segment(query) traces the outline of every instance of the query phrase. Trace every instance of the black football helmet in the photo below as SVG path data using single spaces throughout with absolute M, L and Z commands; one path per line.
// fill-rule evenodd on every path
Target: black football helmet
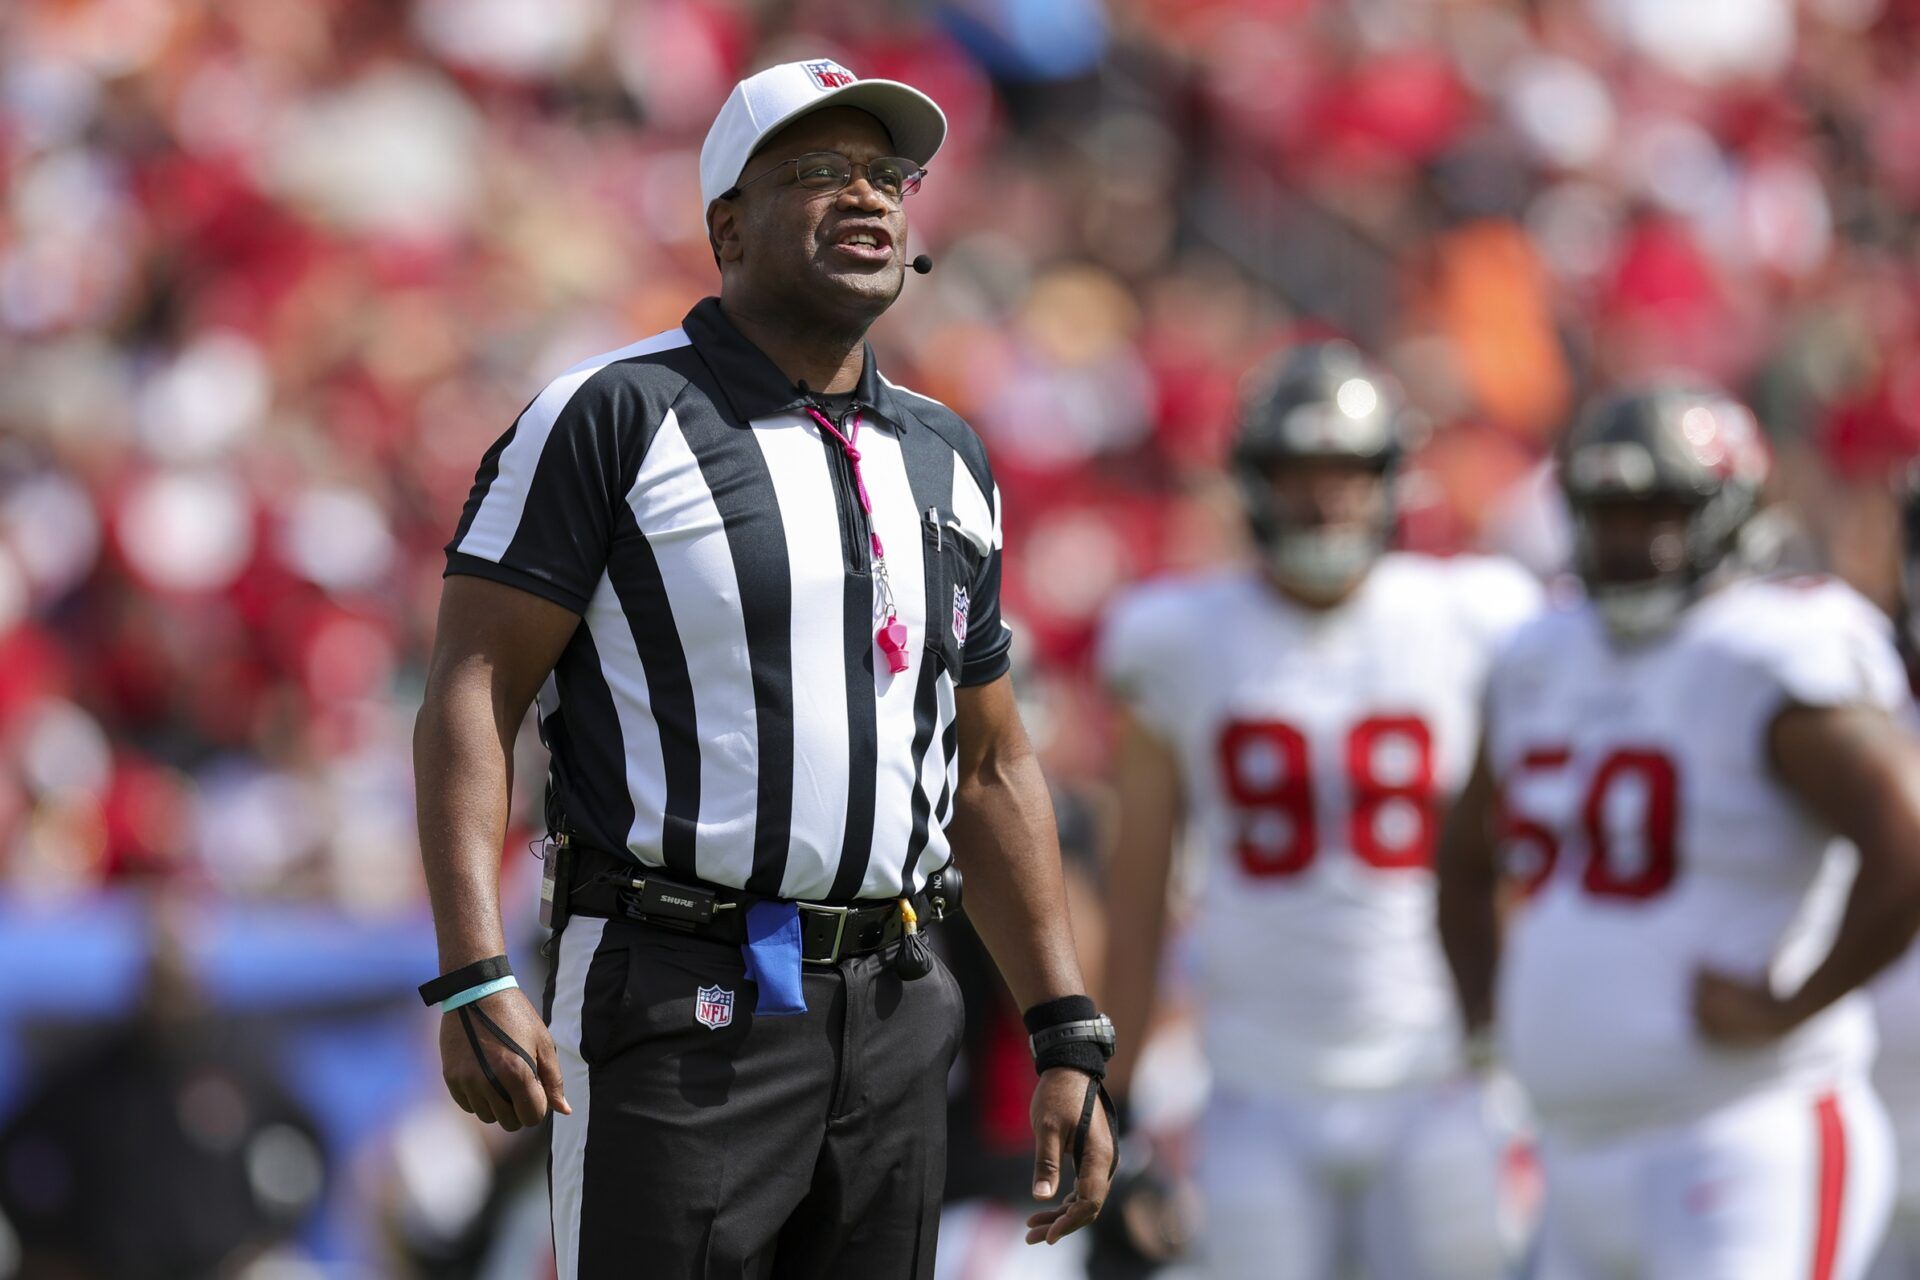
M 1298 347 L 1250 374 L 1244 385 L 1232 464 L 1243 491 L 1252 533 L 1276 578 L 1311 593 L 1322 593 L 1358 579 L 1388 547 L 1394 530 L 1391 509 L 1374 527 L 1361 531 L 1315 528 L 1290 519 L 1276 501 L 1269 479 L 1278 466 L 1297 461 L 1346 461 L 1374 468 L 1390 483 L 1405 446 L 1405 409 L 1398 385 L 1348 342 L 1332 341 Z
M 1599 399 L 1584 412 L 1561 444 L 1557 471 L 1574 523 L 1574 565 L 1604 621 L 1617 638 L 1630 642 L 1649 638 L 1668 629 L 1708 582 L 1730 564 L 1742 529 L 1755 513 L 1771 462 L 1753 413 L 1733 398 L 1713 388 L 1674 382 L 1620 392 Z M 1655 501 L 1675 503 L 1687 509 L 1684 537 L 1675 546 L 1649 546 L 1646 564 L 1628 576 L 1600 560 L 1592 525 L 1592 512 L 1602 505 Z

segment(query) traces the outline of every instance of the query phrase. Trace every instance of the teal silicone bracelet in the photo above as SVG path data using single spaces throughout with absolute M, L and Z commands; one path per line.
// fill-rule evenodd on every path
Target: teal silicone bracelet
M 451 1012 L 499 991 L 518 987 L 517 978 L 510 974 L 467 989 L 443 1001 L 440 1006 L 442 1012 Z

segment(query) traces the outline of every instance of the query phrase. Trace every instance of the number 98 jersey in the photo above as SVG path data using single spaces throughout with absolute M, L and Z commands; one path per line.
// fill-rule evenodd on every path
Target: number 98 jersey
M 1459 1038 L 1454 1002 L 1435 935 L 1432 856 L 1444 805 L 1464 782 L 1478 733 L 1478 708 L 1490 653 L 1540 602 L 1536 582 L 1511 563 L 1481 558 L 1439 559 L 1396 553 L 1381 558 L 1351 598 L 1324 612 L 1292 603 L 1251 570 L 1147 584 L 1116 605 L 1102 639 L 1099 662 L 1107 684 L 1179 757 L 1190 833 L 1207 857 L 1194 933 L 1207 1053 L 1217 1081 L 1246 1097 L 1287 1088 L 1374 1089 L 1436 1080 L 1458 1064 Z
M 1819 963 L 1834 933 L 1851 874 L 1851 854 L 1773 776 L 1767 743 L 1774 718 L 1788 706 L 1902 705 L 1906 683 L 1883 616 L 1845 585 L 1818 577 L 1738 581 L 1692 605 L 1672 633 L 1636 647 L 1614 648 L 1596 614 L 1584 605 L 1543 615 L 1522 630 L 1497 661 L 1488 689 L 1488 760 L 1501 795 L 1502 856 L 1530 893 L 1508 930 L 1498 995 L 1498 1026 L 1504 1054 L 1546 1122 L 1599 1132 L 1632 1125 L 1678 1123 L 1771 1082 L 1823 1084 L 1868 1067 L 1873 1048 L 1870 1012 L 1861 992 L 1846 997 L 1775 1045 L 1748 1051 L 1709 1047 L 1694 1028 L 1691 1010 L 1693 975 L 1704 966 L 1744 975 L 1771 974 L 1779 990 L 1792 990 Z

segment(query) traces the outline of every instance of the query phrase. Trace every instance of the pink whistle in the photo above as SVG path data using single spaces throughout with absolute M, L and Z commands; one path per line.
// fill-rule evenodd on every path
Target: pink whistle
M 896 617 L 890 615 L 887 622 L 878 632 L 876 638 L 879 648 L 886 659 L 891 673 L 898 674 L 905 672 L 909 665 L 909 655 L 907 650 L 908 630 Z

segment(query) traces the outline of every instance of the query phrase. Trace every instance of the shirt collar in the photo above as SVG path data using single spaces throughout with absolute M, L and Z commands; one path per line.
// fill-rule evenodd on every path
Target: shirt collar
M 687 314 L 682 325 L 702 360 L 708 365 L 739 424 L 797 408 L 806 400 L 766 354 L 745 337 L 724 313 L 716 296 L 701 299 Z M 910 421 L 891 385 L 879 375 L 872 345 L 863 342 L 863 367 L 854 392 L 854 403 L 900 430 Z

